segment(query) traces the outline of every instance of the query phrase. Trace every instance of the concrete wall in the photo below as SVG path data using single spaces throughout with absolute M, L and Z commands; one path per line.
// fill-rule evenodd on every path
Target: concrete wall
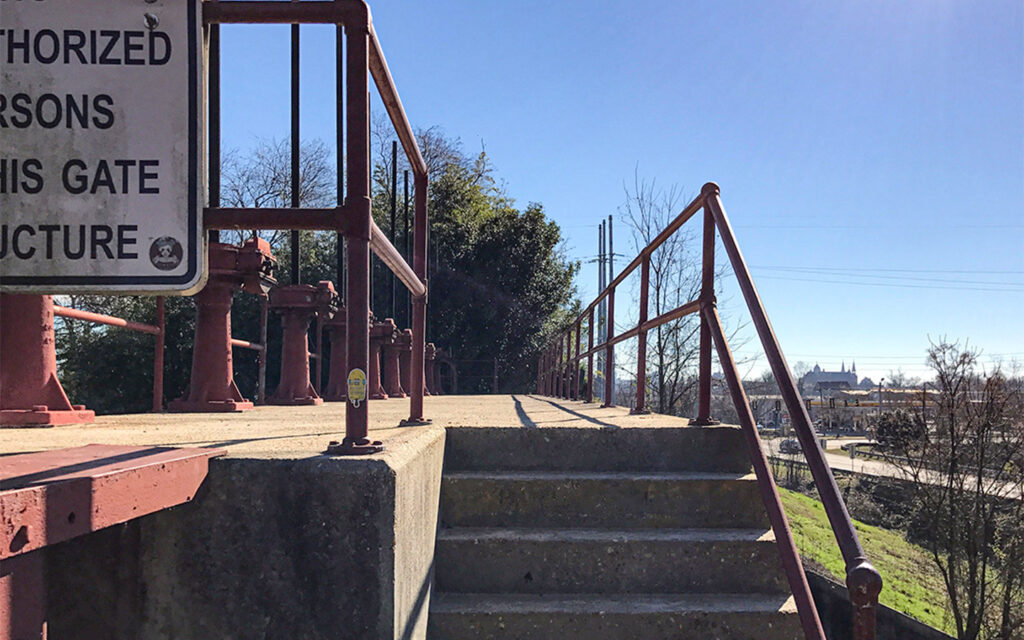
M 846 586 L 811 571 L 806 572 L 813 597 L 828 640 L 851 640 L 852 608 L 849 602 Z M 950 636 L 888 607 L 880 605 L 876 616 L 877 640 L 955 640 Z
M 51 547 L 47 552 L 51 640 L 92 638 L 192 640 L 299 639 L 319 640 L 425 638 L 444 443 L 444 428 L 425 426 L 381 456 L 367 459 L 336 459 L 318 455 L 302 459 L 225 458 L 212 461 L 209 477 L 192 503 Z

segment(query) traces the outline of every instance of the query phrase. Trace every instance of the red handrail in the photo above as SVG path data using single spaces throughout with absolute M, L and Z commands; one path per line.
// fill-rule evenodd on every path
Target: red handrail
M 712 344 L 716 350 L 738 414 L 769 520 L 776 535 L 783 566 L 798 609 L 806 639 L 824 640 L 824 635 L 779 496 L 764 455 L 749 404 L 718 315 L 714 289 L 714 251 L 716 229 L 727 254 L 797 434 L 846 566 L 846 582 L 853 607 L 853 640 L 875 640 L 875 614 L 883 578 L 868 561 L 829 467 L 811 429 L 809 416 L 804 405 L 721 204 L 719 186 L 707 182 L 698 197 L 688 204 L 581 313 L 557 338 L 553 346 L 542 351 L 538 367 L 537 388 L 543 394 L 575 399 L 580 397 L 579 386 L 567 384 L 578 375 L 582 359 L 587 358 L 587 402 L 593 401 L 594 383 L 593 355 L 605 349 L 607 366 L 611 366 L 614 345 L 635 336 L 638 340 L 636 412 L 645 412 L 646 358 L 646 335 L 649 330 L 689 314 L 700 312 L 700 330 L 697 417 L 691 424 L 715 424 L 710 414 Z M 653 319 L 648 319 L 648 281 L 651 254 L 702 208 L 704 212 L 701 292 L 697 300 L 690 301 Z M 614 335 L 614 289 L 640 266 L 641 274 L 639 321 L 634 327 Z M 608 298 L 608 320 L 604 340 L 595 344 L 594 310 L 603 299 Z M 588 348 L 582 352 L 578 346 L 575 355 L 561 348 L 563 338 L 567 343 L 575 330 L 579 346 L 584 316 L 588 327 Z M 611 376 L 605 376 L 604 406 L 614 405 Z

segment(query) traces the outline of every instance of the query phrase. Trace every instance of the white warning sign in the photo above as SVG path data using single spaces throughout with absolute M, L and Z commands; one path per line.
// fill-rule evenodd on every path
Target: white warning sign
M 80 291 L 185 292 L 197 288 L 203 275 L 204 259 L 202 225 L 202 49 L 200 0 L 0 0 L 0 290 L 53 293 Z

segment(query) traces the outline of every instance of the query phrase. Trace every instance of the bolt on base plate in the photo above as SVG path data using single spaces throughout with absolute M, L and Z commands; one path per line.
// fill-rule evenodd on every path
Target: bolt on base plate
M 418 419 L 404 419 L 399 422 L 399 427 L 420 426 L 424 426 L 432 424 L 432 420 L 423 418 Z
M 331 441 L 324 453 L 328 455 L 348 456 L 355 455 L 368 455 L 381 452 L 385 449 L 382 441 L 373 441 L 366 438 L 355 440 L 345 438 L 342 442 Z
M 689 422 L 689 426 L 712 426 L 720 424 L 720 421 L 713 419 L 703 420 L 699 420 L 695 419 Z

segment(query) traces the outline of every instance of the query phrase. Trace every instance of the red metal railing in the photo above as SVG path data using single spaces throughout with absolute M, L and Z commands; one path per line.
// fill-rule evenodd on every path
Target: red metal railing
M 630 338 L 637 337 L 636 401 L 633 412 L 646 412 L 646 335 L 649 330 L 692 313 L 700 313 L 697 418 L 691 424 L 714 424 L 710 414 L 711 390 L 711 350 L 714 346 L 739 417 L 766 510 L 777 539 L 782 564 L 796 603 L 806 639 L 821 640 L 825 637 L 756 427 L 752 412 L 718 314 L 714 288 L 714 254 L 716 229 L 725 249 L 806 458 L 846 565 L 846 582 L 853 607 L 853 640 L 875 640 L 875 614 L 883 579 L 867 559 L 831 471 L 814 436 L 810 419 L 775 335 L 721 203 L 718 185 L 708 182 L 697 197 L 586 307 L 578 318 L 540 356 L 536 389 L 542 394 L 573 399 L 580 399 L 579 377 L 582 361 L 587 361 L 586 402 L 593 401 L 595 384 L 593 356 L 604 349 L 606 369 L 613 366 L 613 346 Z M 651 255 L 686 222 L 703 209 L 703 233 L 702 280 L 699 298 L 648 320 L 648 292 Z M 641 271 L 639 320 L 635 326 L 615 335 L 614 304 L 615 288 L 639 267 Z M 594 310 L 604 298 L 608 300 L 605 333 L 595 339 Z M 605 375 L 604 406 L 614 405 L 611 376 Z M 588 328 L 587 351 L 580 350 L 584 317 Z
M 156 322 L 152 325 L 133 321 L 122 318 L 58 305 L 54 305 L 54 315 L 69 319 L 85 321 L 130 330 L 155 336 L 153 370 L 152 412 L 163 412 L 163 375 L 166 328 L 165 323 L 165 298 L 161 296 L 156 298 Z M 259 351 L 258 392 L 258 401 L 263 401 L 266 364 L 266 345 L 238 339 L 231 339 L 232 346 Z M 261 308 L 261 326 L 266 327 L 266 305 Z
M 424 364 L 427 288 L 427 167 L 407 118 L 378 39 L 366 2 L 359 0 L 283 1 L 229 1 L 207 0 L 203 4 L 203 20 L 211 34 L 211 77 L 218 77 L 219 49 L 212 44 L 219 41 L 219 24 L 332 24 L 337 26 L 338 168 L 347 172 L 344 180 L 339 174 L 339 205 L 334 208 L 305 209 L 294 204 L 289 208 L 221 208 L 211 189 L 211 205 L 203 211 L 206 229 L 305 229 L 335 231 L 344 236 L 348 252 L 344 270 L 347 341 L 347 372 L 368 371 L 369 349 L 369 253 L 371 249 L 409 290 L 412 296 L 412 341 L 409 424 L 424 424 L 423 409 Z M 373 79 L 414 175 L 413 257 L 411 266 L 373 222 L 371 214 L 369 135 L 369 75 Z M 368 404 L 351 398 L 345 413 L 345 440 L 331 453 L 373 453 L 381 445 L 368 439 Z M 210 121 L 211 166 L 219 161 L 219 103 L 211 98 Z M 293 134 L 297 127 L 298 105 L 293 90 Z M 211 95 L 219 95 L 219 86 L 211 80 Z M 342 269 L 339 262 L 338 285 L 342 286 Z M 293 86 L 298 62 L 293 59 Z

